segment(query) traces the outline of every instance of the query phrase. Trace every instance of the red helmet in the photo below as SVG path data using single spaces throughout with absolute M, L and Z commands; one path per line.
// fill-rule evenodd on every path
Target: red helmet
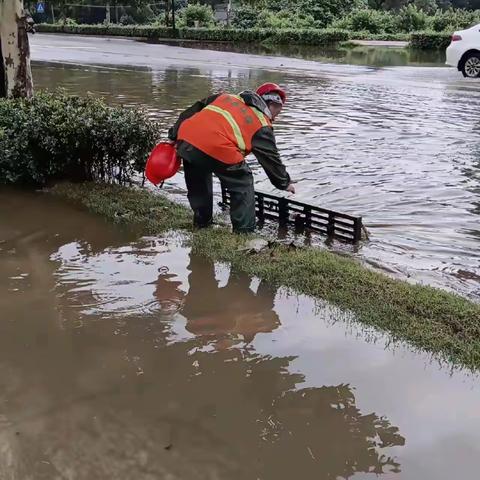
M 152 151 L 146 165 L 145 172 L 147 179 L 156 185 L 175 175 L 178 171 L 181 163 L 180 159 L 177 155 L 175 148 L 171 143 L 159 143 Z
M 282 100 L 283 104 L 285 104 L 287 98 L 285 90 L 281 88 L 278 84 L 272 83 L 266 83 L 257 88 L 259 89 L 257 89 L 256 93 L 260 96 L 262 96 L 269 93 L 278 93 L 280 96 Z

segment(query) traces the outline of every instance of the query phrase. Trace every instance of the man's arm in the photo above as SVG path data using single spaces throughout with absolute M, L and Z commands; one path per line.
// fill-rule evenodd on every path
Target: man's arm
M 181 113 L 176 123 L 169 129 L 168 136 L 170 140 L 175 142 L 177 139 L 178 131 L 182 122 L 186 120 L 191 117 L 216 100 L 220 94 L 215 94 L 197 102 L 190 107 L 188 109 Z
M 291 179 L 284 165 L 281 160 L 276 143 L 272 127 L 263 127 L 255 134 L 252 140 L 252 152 L 256 157 L 263 168 L 272 184 L 277 188 L 283 190 L 287 190 L 291 184 Z

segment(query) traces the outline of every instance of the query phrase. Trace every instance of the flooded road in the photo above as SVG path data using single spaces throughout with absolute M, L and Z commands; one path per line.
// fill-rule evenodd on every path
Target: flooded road
M 302 53 L 308 60 L 271 56 L 259 56 L 149 44 L 119 39 L 103 39 L 41 35 L 32 39 L 33 59 L 43 60 L 33 68 L 37 88 L 64 86 L 71 93 L 103 95 L 112 103 L 143 106 L 167 129 L 181 110 L 213 90 L 240 91 L 266 81 L 274 81 L 287 86 L 289 102 L 276 127 L 277 138 L 284 160 L 297 184 L 297 199 L 362 216 L 371 233 L 371 241 L 357 252 L 360 258 L 400 276 L 455 290 L 478 300 L 480 296 L 480 116 L 480 81 L 465 81 L 456 70 L 443 67 L 441 55 L 435 54 L 430 57 L 406 51 L 365 49 L 332 53 L 307 49 Z M 255 161 L 257 189 L 268 191 L 273 189 Z M 354 61 L 372 66 L 341 65 L 333 62 Z M 172 185 L 184 188 L 183 179 L 178 175 Z M 61 65 L 44 61 L 79 63 L 83 66 Z M 428 67 L 415 66 L 420 61 L 428 61 Z M 377 65 L 406 65 L 382 68 Z
M 356 326 L 350 314 L 304 296 L 298 297 L 191 254 L 178 237 L 134 239 L 130 233 L 45 195 L 0 189 L 0 311 L 0 480 L 50 480 L 257 479 L 261 480 L 375 478 L 439 480 L 477 478 L 480 449 L 480 385 L 478 379 L 451 372 L 402 347 L 387 347 L 384 338 Z

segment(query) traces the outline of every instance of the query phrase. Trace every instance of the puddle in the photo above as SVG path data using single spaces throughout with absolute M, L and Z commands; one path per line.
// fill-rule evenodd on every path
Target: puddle
M 476 478 L 480 441 L 479 379 L 439 366 L 426 355 L 415 353 L 402 346 L 389 346 L 386 338 L 355 323 L 352 315 L 305 296 L 298 296 L 194 255 L 183 244 L 181 236 L 134 239 L 130 234 L 95 217 L 43 195 L 0 189 L 0 461 L 0 478 L 9 480 L 42 479 L 217 479 L 342 479 L 346 478 L 427 479 Z

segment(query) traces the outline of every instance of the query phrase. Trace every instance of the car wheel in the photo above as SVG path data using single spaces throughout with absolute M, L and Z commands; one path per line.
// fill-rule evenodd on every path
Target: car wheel
M 467 78 L 480 78 L 480 53 L 470 53 L 465 59 L 463 63 L 462 70 L 463 75 Z

